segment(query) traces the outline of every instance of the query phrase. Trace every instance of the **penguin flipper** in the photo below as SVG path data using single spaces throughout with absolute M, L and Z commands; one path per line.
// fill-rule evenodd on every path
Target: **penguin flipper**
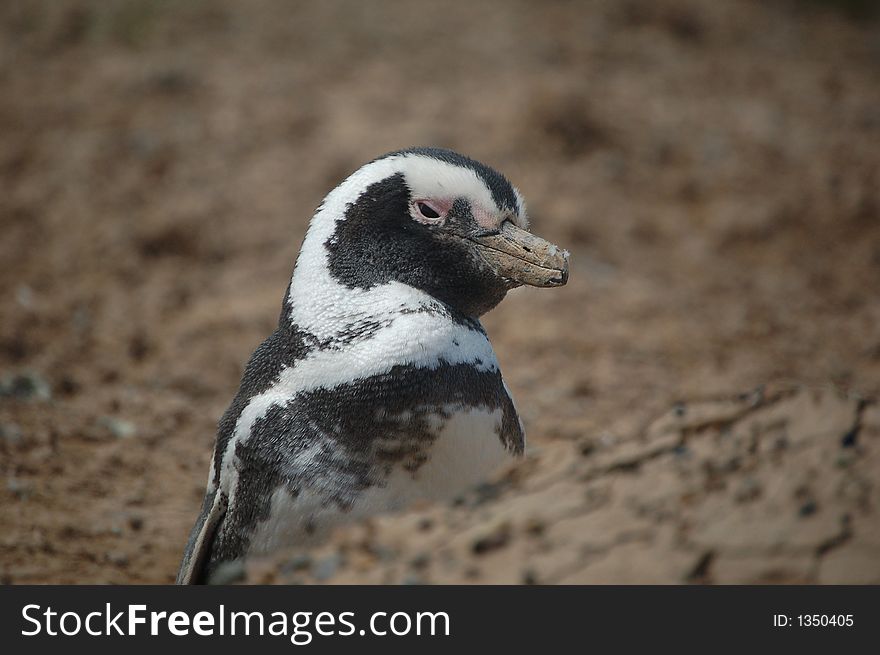
M 227 498 L 225 493 L 216 490 L 206 495 L 202 509 L 191 532 L 176 579 L 176 585 L 205 584 L 205 566 L 218 528 L 226 513 L 227 505 Z

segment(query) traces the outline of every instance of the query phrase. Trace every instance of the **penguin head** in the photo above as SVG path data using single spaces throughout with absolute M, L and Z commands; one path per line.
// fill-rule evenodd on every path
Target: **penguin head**
M 312 221 L 296 268 L 318 258 L 335 283 L 350 289 L 368 290 L 395 282 L 420 290 L 466 316 L 478 317 L 500 302 L 509 290 L 521 285 L 548 287 L 565 285 L 568 275 L 568 253 L 528 232 L 528 220 L 524 201 L 516 188 L 501 174 L 487 166 L 455 152 L 437 148 L 415 148 L 390 153 L 361 167 L 327 196 Z

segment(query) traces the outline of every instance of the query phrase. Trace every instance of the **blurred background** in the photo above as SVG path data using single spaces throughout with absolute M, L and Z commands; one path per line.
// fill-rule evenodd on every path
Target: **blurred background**
M 525 464 L 454 508 L 424 508 L 345 531 L 326 547 L 241 573 L 256 580 L 299 582 L 880 582 L 880 415 L 872 401 L 880 392 L 880 20 L 872 0 L 667 0 L 427 2 L 5 1 L 0 8 L 0 573 L 3 583 L 170 583 L 203 493 L 217 420 L 231 399 L 248 356 L 273 327 L 307 222 L 324 195 L 362 162 L 410 144 L 455 148 L 502 171 L 523 190 L 535 231 L 572 252 L 571 284 L 556 291 L 518 290 L 484 320 L 526 424 L 532 452 Z

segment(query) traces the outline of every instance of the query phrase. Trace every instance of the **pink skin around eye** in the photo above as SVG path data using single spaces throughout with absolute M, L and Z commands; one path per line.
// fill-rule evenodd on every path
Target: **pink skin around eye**
M 411 214 L 416 221 L 426 224 L 436 224 L 442 222 L 445 218 L 448 212 L 452 208 L 453 201 L 449 199 L 435 198 L 429 199 L 417 199 L 412 202 L 411 209 Z M 426 205 L 439 214 L 439 218 L 430 218 L 423 215 L 419 210 L 419 203 Z
M 411 207 L 411 212 L 414 219 L 419 222 L 426 224 L 436 224 L 442 222 L 452 207 L 453 203 L 453 199 L 439 198 L 421 199 L 413 200 Z M 504 219 L 500 217 L 496 213 L 488 211 L 477 205 L 472 205 L 471 210 L 476 223 L 481 227 L 487 230 L 497 230 Z M 436 219 L 432 219 L 423 215 L 419 210 L 418 203 L 423 203 L 432 209 L 441 216 Z

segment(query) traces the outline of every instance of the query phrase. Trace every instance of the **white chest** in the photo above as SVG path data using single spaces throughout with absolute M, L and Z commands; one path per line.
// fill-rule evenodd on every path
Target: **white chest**
M 250 553 L 261 553 L 295 545 L 302 545 L 322 539 L 336 526 L 366 517 L 402 509 L 418 500 L 441 501 L 450 500 L 485 480 L 502 465 L 510 460 L 512 455 L 502 444 L 497 434 L 502 418 L 502 410 L 470 407 L 454 411 L 446 418 L 438 418 L 438 436 L 431 446 L 427 461 L 412 472 L 401 466 L 395 467 L 382 485 L 365 489 L 350 508 L 343 510 L 334 505 L 328 505 L 320 494 L 304 491 L 294 498 L 286 488 L 279 488 L 273 496 L 270 517 L 257 527 L 251 541 Z

